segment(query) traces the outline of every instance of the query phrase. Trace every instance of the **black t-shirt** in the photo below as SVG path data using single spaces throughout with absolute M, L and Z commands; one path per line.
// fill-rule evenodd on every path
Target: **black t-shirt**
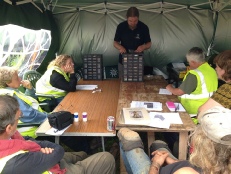
M 76 91 L 77 79 L 75 75 L 75 73 L 71 74 L 70 75 L 70 80 L 69 82 L 64 78 L 65 77 L 56 71 L 54 70 L 53 69 L 52 74 L 50 78 L 50 83 L 52 86 L 57 88 L 60 89 L 64 90 L 68 92 L 72 92 Z
M 181 161 L 174 163 L 170 164 L 160 168 L 160 170 L 159 174 L 172 174 L 178 170 L 184 167 L 189 167 L 193 169 L 199 173 L 201 174 L 203 173 L 201 169 L 189 163 L 189 161 L 183 160 L 185 161 Z
M 138 46 L 142 45 L 146 43 L 151 42 L 150 34 L 149 33 L 149 29 L 147 25 L 140 21 L 138 21 L 137 26 L 134 30 L 132 30 L 130 29 L 127 21 L 123 21 L 125 22 L 120 23 L 117 27 L 114 39 L 114 41 L 119 42 L 125 48 L 128 53 L 130 49 L 131 50 L 136 50 Z M 122 59 L 119 61 L 122 62 Z

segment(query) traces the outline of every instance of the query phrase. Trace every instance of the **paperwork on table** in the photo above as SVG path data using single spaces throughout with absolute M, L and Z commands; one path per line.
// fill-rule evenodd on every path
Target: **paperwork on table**
M 166 89 L 162 88 L 159 89 L 159 94 L 168 95 L 172 95 L 172 93 Z
M 151 121 L 149 125 L 147 126 L 161 128 L 165 128 L 169 129 L 170 125 L 173 124 L 183 124 L 183 123 L 179 115 L 179 113 L 166 113 L 154 112 L 150 112 L 149 115 L 151 119 Z
M 52 127 L 44 134 L 50 135 L 59 136 L 63 134 L 65 130 L 69 128 L 72 124 L 70 125 L 65 128 L 61 130 L 56 130 L 58 129 Z
M 76 85 L 76 90 L 93 90 L 99 87 L 97 86 L 99 85 Z
M 170 101 L 168 101 L 167 100 L 166 105 L 170 111 L 175 112 L 186 112 L 186 111 L 182 105 L 181 103 L 174 103 Z
M 164 110 L 162 108 L 162 103 L 158 102 L 154 102 L 142 101 L 132 101 L 130 105 L 131 108 L 144 108 L 149 111 L 160 111 Z

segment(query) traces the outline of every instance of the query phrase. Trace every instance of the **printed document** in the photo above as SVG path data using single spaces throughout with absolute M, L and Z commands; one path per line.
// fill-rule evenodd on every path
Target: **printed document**
M 144 108 L 149 111 L 160 111 L 164 110 L 162 108 L 162 103 L 158 102 L 154 102 L 142 101 L 132 101 L 130 105 L 132 109 L 133 108 Z
M 154 112 L 150 112 L 149 115 L 151 119 L 151 122 L 149 126 L 152 127 L 163 128 L 167 128 L 167 129 L 169 128 L 171 124 L 183 124 L 183 123 L 179 115 L 179 113 L 166 113 Z

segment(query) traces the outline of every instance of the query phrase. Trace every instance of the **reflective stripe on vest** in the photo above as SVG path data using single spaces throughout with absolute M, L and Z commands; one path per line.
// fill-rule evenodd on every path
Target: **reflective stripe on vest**
M 197 69 L 196 69 L 193 71 L 197 72 L 198 76 L 199 75 L 201 83 L 202 87 L 201 85 L 202 90 L 202 94 L 186 94 L 179 96 L 180 98 L 189 99 L 199 99 L 208 98 L 212 96 L 213 94 L 213 92 L 208 92 L 204 77 L 204 76 L 201 71 L 200 71 Z
M 2 173 L 3 168 L 4 168 L 8 160 L 9 160 L 17 155 L 28 152 L 26 151 L 21 150 L 17 152 L 10 155 L 6 156 L 2 158 L 0 158 L 0 173 Z
M 70 80 L 70 79 L 64 71 L 60 68 L 56 66 L 52 66 L 54 67 L 49 68 L 41 78 L 37 81 L 36 86 L 36 93 L 41 94 L 45 94 L 52 95 L 57 98 L 60 97 L 65 96 L 67 92 L 58 88 L 53 87 L 50 83 L 50 79 L 53 70 L 57 71 L 58 73 L 64 76 L 65 80 L 69 82 Z M 39 96 L 39 100 L 42 101 L 48 98 L 40 97 Z
M 43 111 L 39 105 L 38 101 L 32 97 L 26 95 L 21 92 L 17 92 L 16 90 L 7 89 L 3 88 L 0 89 L 0 94 L 3 95 L 8 95 L 13 96 L 14 94 L 19 98 L 29 105 L 33 108 L 41 112 L 43 112 Z

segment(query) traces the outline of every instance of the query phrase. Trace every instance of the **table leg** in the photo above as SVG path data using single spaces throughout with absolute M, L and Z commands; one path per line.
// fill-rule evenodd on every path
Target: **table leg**
M 188 136 L 188 132 L 179 132 L 179 157 L 177 157 L 181 160 L 186 160 L 187 156 L 188 146 L 187 148 L 188 144 L 187 146 Z
M 101 139 L 102 145 L 102 149 L 104 153 L 105 150 L 104 137 L 102 135 Z
M 155 139 L 155 133 L 153 132 L 147 132 L 148 145 L 148 149 L 150 149 L 149 148 Z M 148 155 L 150 156 L 150 151 L 148 150 L 148 154 L 149 153 Z
M 60 136 L 55 136 L 55 143 L 58 144 L 59 144 L 59 142 Z

